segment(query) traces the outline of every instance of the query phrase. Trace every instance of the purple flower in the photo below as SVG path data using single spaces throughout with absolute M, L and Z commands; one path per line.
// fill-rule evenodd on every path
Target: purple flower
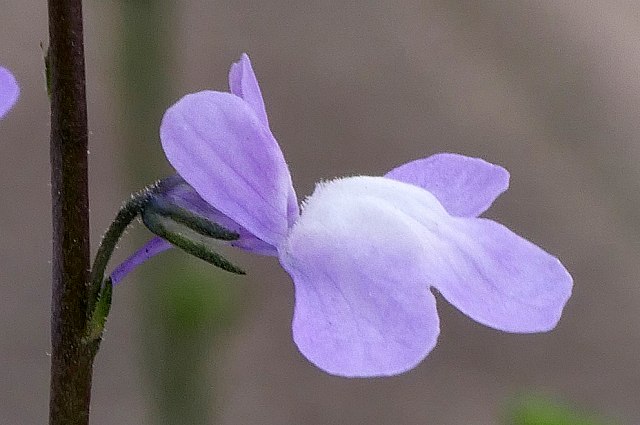
M 7 69 L 0 66 L 0 118 L 2 118 L 13 106 L 17 100 L 19 95 L 19 87 L 15 78 Z
M 508 186 L 509 174 L 505 169 L 476 158 L 446 153 L 407 163 L 380 177 L 358 176 L 321 182 L 303 203 L 301 214 L 286 161 L 269 127 L 261 93 L 248 56 L 233 65 L 229 77 L 231 93 L 204 91 L 185 96 L 165 112 L 160 131 L 162 145 L 169 160 L 186 183 L 166 195 L 180 198 L 183 205 L 239 233 L 241 238 L 231 243 L 251 251 L 277 255 L 283 268 L 291 275 L 295 286 L 295 307 L 292 327 L 295 344 L 310 361 L 330 374 L 353 377 L 396 375 L 415 367 L 435 346 L 440 327 L 432 287 L 458 309 L 476 321 L 502 331 L 524 333 L 547 331 L 555 327 L 572 289 L 572 278 L 558 259 L 494 221 L 479 217 Z M 152 255 L 170 246 L 155 238 L 151 244 Z M 142 249 L 137 260 L 151 256 Z

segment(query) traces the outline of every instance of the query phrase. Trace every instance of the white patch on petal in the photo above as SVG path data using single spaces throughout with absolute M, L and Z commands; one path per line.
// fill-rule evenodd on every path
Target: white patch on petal
M 413 185 L 381 177 L 358 176 L 318 182 L 313 194 L 305 199 L 302 204 L 302 215 L 291 229 L 290 234 L 295 232 L 295 228 L 308 226 L 315 222 L 331 221 L 331 217 L 336 218 L 342 210 L 356 207 L 362 199 L 375 204 L 379 203 L 398 210 L 399 214 L 405 215 L 428 227 L 436 226 L 450 219 L 449 215 L 436 198 L 429 192 Z

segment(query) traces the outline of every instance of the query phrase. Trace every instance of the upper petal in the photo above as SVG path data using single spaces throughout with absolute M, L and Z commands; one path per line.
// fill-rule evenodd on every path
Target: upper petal
M 282 265 L 292 277 L 295 285 L 295 308 L 292 328 L 294 340 L 302 353 L 313 363 L 328 373 L 344 376 L 360 377 L 394 375 L 412 368 L 434 348 L 439 331 L 439 325 L 434 298 L 426 284 L 422 242 L 416 233 L 414 221 L 400 213 L 390 204 L 376 195 L 374 183 L 355 193 L 343 184 L 345 180 L 319 185 L 313 195 L 307 200 L 300 218 L 279 250 Z
M 404 164 L 390 171 L 385 177 L 422 187 L 432 193 L 451 215 L 466 217 L 476 217 L 486 210 L 500 194 L 508 188 L 509 182 L 509 174 L 507 170 L 478 158 L 474 158 L 452 153 L 440 153 Z
M 0 118 L 2 118 L 13 106 L 17 100 L 19 95 L 19 87 L 15 78 L 7 68 L 0 67 Z
M 291 215 L 298 212 L 291 207 L 291 196 L 295 197 L 288 168 L 278 144 L 268 128 L 261 121 L 247 102 L 232 94 L 210 91 L 204 91 L 185 96 L 166 111 L 160 129 L 161 142 L 168 159 L 181 176 L 193 187 L 204 200 L 263 241 L 276 247 L 286 235 Z
M 239 61 L 232 64 L 229 73 L 229 82 L 230 92 L 246 101 L 249 104 L 263 124 L 268 127 L 268 120 L 265 107 L 260 88 L 249 58 L 247 54 L 243 53 Z

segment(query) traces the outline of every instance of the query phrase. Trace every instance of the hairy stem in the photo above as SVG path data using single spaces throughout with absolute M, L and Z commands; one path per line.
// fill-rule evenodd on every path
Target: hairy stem
M 53 228 L 51 338 L 50 425 L 75 425 L 88 424 L 93 360 L 95 353 L 94 347 L 83 342 L 87 320 L 89 288 L 88 284 L 90 260 L 87 147 L 88 143 L 82 17 L 82 0 L 48 0 L 50 42 L 48 60 L 51 91 L 51 125 L 50 146 Z

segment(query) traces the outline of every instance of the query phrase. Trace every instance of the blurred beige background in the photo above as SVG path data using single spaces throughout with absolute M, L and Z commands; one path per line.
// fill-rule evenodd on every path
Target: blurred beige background
M 175 51 L 167 52 L 166 66 L 171 68 L 170 101 L 187 92 L 208 88 L 227 90 L 227 68 L 244 50 L 250 54 L 264 94 L 271 126 L 286 155 L 300 199 L 311 193 L 315 181 L 341 175 L 380 174 L 405 161 L 444 151 L 464 153 L 504 165 L 511 173 L 512 185 L 487 214 L 557 255 L 573 275 L 576 287 L 557 330 L 545 335 L 507 335 L 472 322 L 439 298 L 442 330 L 438 347 L 417 369 L 395 378 L 352 381 L 325 375 L 300 356 L 290 338 L 293 286 L 275 260 L 228 252 L 231 258 L 248 269 L 249 277 L 229 279 L 242 295 L 240 320 L 220 334 L 210 359 L 211 405 L 222 424 L 495 424 L 513 395 L 534 390 L 631 425 L 640 423 L 640 4 L 636 1 L 612 0 L 600 2 L 548 1 L 300 1 L 282 0 L 229 2 L 193 0 L 174 5 L 168 37 Z M 19 104 L 0 124 L 0 239 L 0 424 L 35 424 L 46 422 L 48 397 L 50 209 L 48 149 L 48 106 L 43 81 L 41 41 L 47 41 L 46 2 L 0 0 L 0 63 L 14 71 L 23 88 Z M 93 249 L 123 199 L 136 188 L 126 169 L 120 106 L 117 57 L 122 19 L 119 2 L 84 1 L 90 123 L 92 235 Z M 107 336 L 95 365 L 92 423 L 97 425 L 152 423 L 153 392 L 148 387 L 138 346 L 148 333 L 137 320 L 143 300 L 136 288 L 150 269 L 166 272 L 160 258 L 117 289 Z M 228 277 L 201 263 L 191 263 L 219 279 Z M 134 247 L 129 237 L 117 255 L 121 258 Z M 155 139 L 138 141 L 159 151 L 161 146 Z M 154 172 L 158 177 L 170 172 L 166 163 Z

